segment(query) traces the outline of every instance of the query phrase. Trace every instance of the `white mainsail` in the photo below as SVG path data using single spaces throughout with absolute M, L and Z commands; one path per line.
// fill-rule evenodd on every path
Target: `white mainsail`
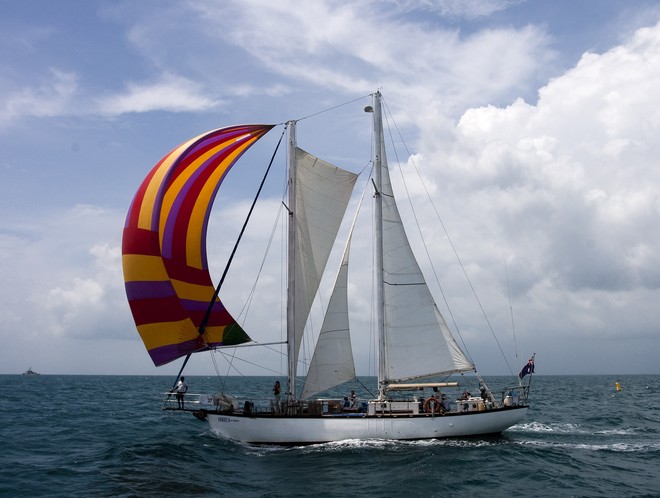
M 474 370 L 474 366 L 460 349 L 435 303 L 408 241 L 395 200 L 389 175 L 384 144 L 381 140 L 381 176 L 383 260 L 383 289 L 385 342 L 383 351 L 385 368 L 385 382 L 402 380 Z
M 317 158 L 301 149 L 296 147 L 295 151 L 296 167 L 295 205 L 296 209 L 294 214 L 296 237 L 295 248 L 290 248 L 294 253 L 295 276 L 294 341 L 294 353 L 293 364 L 297 365 L 299 351 L 306 322 L 330 253 L 341 224 L 357 178 L 356 174 L 349 172 Z

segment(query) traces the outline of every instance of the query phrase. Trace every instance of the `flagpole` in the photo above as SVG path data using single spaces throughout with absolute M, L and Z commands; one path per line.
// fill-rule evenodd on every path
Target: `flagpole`
M 533 353 L 532 360 L 532 365 L 534 365 L 533 369 L 532 367 L 532 372 L 530 372 L 529 376 L 530 376 L 527 388 L 526 402 L 529 394 L 529 392 L 531 389 L 531 384 L 532 378 L 535 368 L 535 353 Z M 523 380 L 521 379 L 520 379 L 521 381 Z

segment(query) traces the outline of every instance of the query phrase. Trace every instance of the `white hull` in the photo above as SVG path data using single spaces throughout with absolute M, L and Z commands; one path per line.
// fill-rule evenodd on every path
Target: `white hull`
M 228 439 L 249 443 L 272 444 L 309 444 L 354 439 L 412 440 L 472 436 L 500 433 L 523 419 L 527 411 L 526 405 L 512 408 L 473 413 L 438 416 L 423 415 L 407 416 L 366 416 L 362 415 L 344 416 L 293 417 L 281 416 L 254 416 L 238 414 L 220 414 L 208 413 L 207 418 L 213 432 Z

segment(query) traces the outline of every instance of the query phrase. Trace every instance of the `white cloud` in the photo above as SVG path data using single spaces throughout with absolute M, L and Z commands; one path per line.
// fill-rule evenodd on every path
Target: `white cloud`
M 27 335 L 44 340 L 53 337 L 122 337 L 132 333 L 128 320 L 117 317 L 117 309 L 128 311 L 123 291 L 119 242 L 123 214 L 92 206 L 78 206 L 64 212 L 41 213 L 41 219 L 28 225 L 4 224 L 3 249 L 0 253 L 2 282 L 11 282 L 0 290 L 0 301 L 8 305 L 0 309 L 0 321 L 20 325 Z
M 213 97 L 203 90 L 203 85 L 182 77 L 171 74 L 163 75 L 160 80 L 150 83 L 127 83 L 125 91 L 91 99 L 79 89 L 79 77 L 75 73 L 52 69 L 50 73 L 51 78 L 38 86 L 25 88 L 7 95 L 1 104 L 0 127 L 7 127 L 21 120 L 31 117 L 41 118 L 49 117 L 86 116 L 117 116 L 128 113 L 141 113 L 157 111 L 176 112 L 207 112 L 220 109 L 226 104 L 223 100 Z M 278 93 L 278 89 L 274 87 L 273 92 Z
M 410 2 L 414 4 L 417 3 L 423 6 L 428 6 L 429 9 L 434 10 L 444 16 L 451 18 L 458 18 L 473 19 L 488 16 L 497 12 L 505 10 L 510 7 L 523 1 L 524 0 L 426 0 L 416 1 Z
M 46 310 L 51 312 L 52 316 L 55 320 L 51 322 L 51 330 L 57 335 L 61 334 L 65 329 L 73 330 L 77 330 L 81 325 L 78 315 L 79 310 L 91 311 L 95 311 L 103 296 L 103 289 L 96 281 L 89 279 L 82 279 L 76 277 L 69 283 L 68 288 L 64 289 L 59 287 L 49 290 L 46 301 Z
M 452 206 L 448 216 L 458 247 L 467 250 L 466 260 L 477 262 L 477 269 L 495 269 L 509 259 L 518 313 L 526 320 L 525 340 L 542 342 L 550 353 L 558 337 L 568 340 L 575 336 L 613 339 L 625 331 L 628 337 L 648 340 L 651 330 L 657 330 L 658 312 L 646 308 L 647 303 L 660 300 L 660 256 L 650 248 L 660 247 L 660 171 L 657 166 L 660 146 L 656 138 L 660 133 L 660 26 L 640 29 L 630 40 L 602 54 L 585 54 L 577 65 L 542 88 L 535 106 L 518 99 L 507 107 L 489 106 L 467 110 L 460 119 L 454 136 L 445 142 L 427 134 L 422 140 L 422 166 L 435 172 L 442 207 Z
M 49 71 L 49 77 L 36 86 L 29 87 L 9 93 L 0 104 L 0 127 L 7 126 L 20 119 L 28 117 L 51 117 L 69 113 L 68 109 L 78 91 L 78 74 L 54 68 Z
M 178 112 L 207 112 L 224 108 L 231 96 L 288 94 L 304 83 L 352 94 L 366 93 L 383 84 L 393 102 L 412 101 L 412 107 L 423 104 L 456 110 L 471 103 L 498 100 L 516 88 L 525 88 L 530 78 L 553 55 L 544 48 L 548 42 L 546 34 L 537 28 L 487 30 L 463 37 L 457 30 L 424 24 L 414 17 L 399 17 L 409 12 L 451 8 L 431 2 L 393 4 L 386 10 L 370 9 L 370 1 L 349 4 L 330 2 L 253 2 L 191 3 L 181 8 L 163 8 L 156 15 L 150 10 L 132 21 L 126 37 L 157 77 L 129 78 L 123 89 L 106 91 L 98 98 L 79 88 L 76 73 L 52 70 L 54 80 L 37 87 L 30 86 L 7 97 L 1 122 L 8 123 L 25 116 L 114 116 L 155 111 Z M 490 12 L 506 7 L 508 2 L 471 2 L 467 10 Z M 260 84 L 246 84 L 245 73 L 251 74 Z M 209 49 L 199 53 L 199 45 Z M 197 14 L 191 17 L 185 8 Z
M 516 89 L 525 88 L 530 79 L 554 55 L 546 49 L 549 39 L 543 30 L 532 26 L 518 30 L 505 28 L 486 30 L 470 35 L 463 35 L 455 29 L 425 23 L 419 19 L 402 16 L 410 9 L 410 5 L 391 5 L 389 9 L 370 9 L 370 2 L 341 3 L 331 2 L 269 2 L 255 0 L 219 4 L 195 3 L 192 8 L 199 10 L 199 22 L 203 24 L 212 38 L 222 39 L 244 50 L 278 76 L 356 95 L 383 85 L 392 102 L 406 102 L 407 108 L 440 106 L 445 111 L 473 103 L 499 99 Z M 423 1 L 419 8 L 429 7 Z
M 183 112 L 210 112 L 223 106 L 223 101 L 206 96 L 201 85 L 186 78 L 174 75 L 165 75 L 161 80 L 151 84 L 129 83 L 124 93 L 104 97 L 99 100 L 98 107 L 102 114 L 114 116 L 129 113 L 134 113 L 156 111 Z

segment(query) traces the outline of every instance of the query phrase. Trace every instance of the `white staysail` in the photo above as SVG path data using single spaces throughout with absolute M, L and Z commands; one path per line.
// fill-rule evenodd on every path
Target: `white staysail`
M 410 246 L 395 201 L 388 170 L 384 145 L 381 141 L 381 175 L 383 242 L 383 283 L 385 343 L 384 358 L 386 382 L 475 370 L 474 366 L 458 346 L 434 301 Z
M 294 337 L 294 355 L 293 364 L 297 365 L 298 356 L 305 325 L 324 270 L 356 181 L 357 175 L 337 167 L 319 159 L 301 149 L 295 148 L 296 168 L 296 210 L 294 214 L 296 237 L 296 246 L 290 249 L 294 254 L 295 276 Z
M 355 368 L 350 338 L 348 312 L 348 273 L 350 242 L 349 238 L 344 253 L 333 291 L 328 306 L 302 392 L 302 399 L 306 399 L 314 395 L 355 378 Z

